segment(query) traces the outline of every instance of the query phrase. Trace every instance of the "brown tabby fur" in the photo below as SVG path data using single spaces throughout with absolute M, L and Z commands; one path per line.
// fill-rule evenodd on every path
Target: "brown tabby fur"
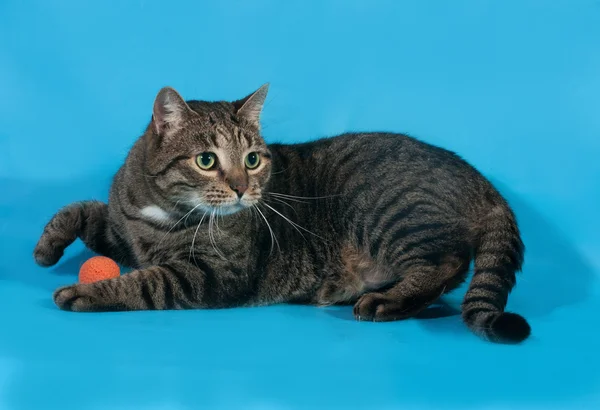
M 319 304 L 354 303 L 354 314 L 358 320 L 388 321 L 412 317 L 465 280 L 472 259 L 476 268 L 462 307 L 464 321 L 477 334 L 495 342 L 520 342 L 528 337 L 531 328 L 521 316 L 503 311 L 523 259 L 524 248 L 513 212 L 498 192 L 480 173 L 453 153 L 401 134 L 377 133 L 348 134 L 301 144 L 266 144 L 260 134 L 259 118 L 267 92 L 267 85 L 245 98 L 234 102 L 184 101 L 174 89 L 164 87 L 156 97 L 152 120 L 114 178 L 108 204 L 92 201 L 74 203 L 59 211 L 46 226 L 33 255 L 42 266 L 56 265 L 67 246 L 79 237 L 90 248 L 136 270 L 115 279 L 63 287 L 54 293 L 54 302 L 62 309 L 76 311 L 215 308 L 262 305 L 284 302 Z M 203 171 L 196 162 L 200 153 L 215 153 L 215 167 Z M 245 165 L 245 157 L 254 151 L 261 161 L 255 170 Z

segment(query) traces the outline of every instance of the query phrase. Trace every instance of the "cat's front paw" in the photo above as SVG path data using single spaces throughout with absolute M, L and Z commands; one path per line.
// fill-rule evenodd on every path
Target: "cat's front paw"
M 63 255 L 63 249 L 57 246 L 53 246 L 51 242 L 50 243 L 46 237 L 42 237 L 36 246 L 33 253 L 34 258 L 37 264 L 44 267 L 54 266 L 60 259 Z
M 60 309 L 68 311 L 82 312 L 97 311 L 100 304 L 98 298 L 90 291 L 89 286 L 79 284 L 62 287 L 56 290 L 53 295 L 54 302 Z

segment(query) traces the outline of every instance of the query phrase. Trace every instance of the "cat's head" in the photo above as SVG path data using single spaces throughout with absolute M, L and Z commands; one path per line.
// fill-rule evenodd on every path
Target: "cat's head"
M 271 155 L 260 133 L 260 116 L 268 89 L 267 83 L 255 92 L 240 100 L 228 102 L 185 101 L 173 88 L 167 87 L 160 90 L 154 103 L 152 120 L 145 135 L 147 143 L 145 162 L 147 171 L 153 175 L 155 184 L 163 196 L 186 207 L 195 207 L 200 211 L 215 211 L 220 214 L 230 214 L 252 206 L 261 199 L 262 191 L 270 176 L 271 168 Z

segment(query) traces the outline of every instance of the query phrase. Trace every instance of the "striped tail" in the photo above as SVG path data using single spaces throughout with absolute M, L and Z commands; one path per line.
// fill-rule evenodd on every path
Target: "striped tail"
M 523 317 L 514 313 L 504 312 L 509 294 L 516 282 L 515 273 L 521 270 L 524 252 L 524 247 L 514 215 L 507 206 L 503 204 L 495 207 L 479 224 L 478 239 L 476 246 L 473 278 L 462 304 L 462 317 L 469 328 L 478 335 L 490 341 L 501 343 L 520 343 L 530 335 L 531 330 L 529 325 Z

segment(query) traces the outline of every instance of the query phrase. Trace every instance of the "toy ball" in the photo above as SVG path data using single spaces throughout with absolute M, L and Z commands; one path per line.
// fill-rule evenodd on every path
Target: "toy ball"
M 118 277 L 120 274 L 120 269 L 117 263 L 108 257 L 100 256 L 94 256 L 86 261 L 81 267 L 79 273 L 79 283 L 91 283 L 107 279 Z

